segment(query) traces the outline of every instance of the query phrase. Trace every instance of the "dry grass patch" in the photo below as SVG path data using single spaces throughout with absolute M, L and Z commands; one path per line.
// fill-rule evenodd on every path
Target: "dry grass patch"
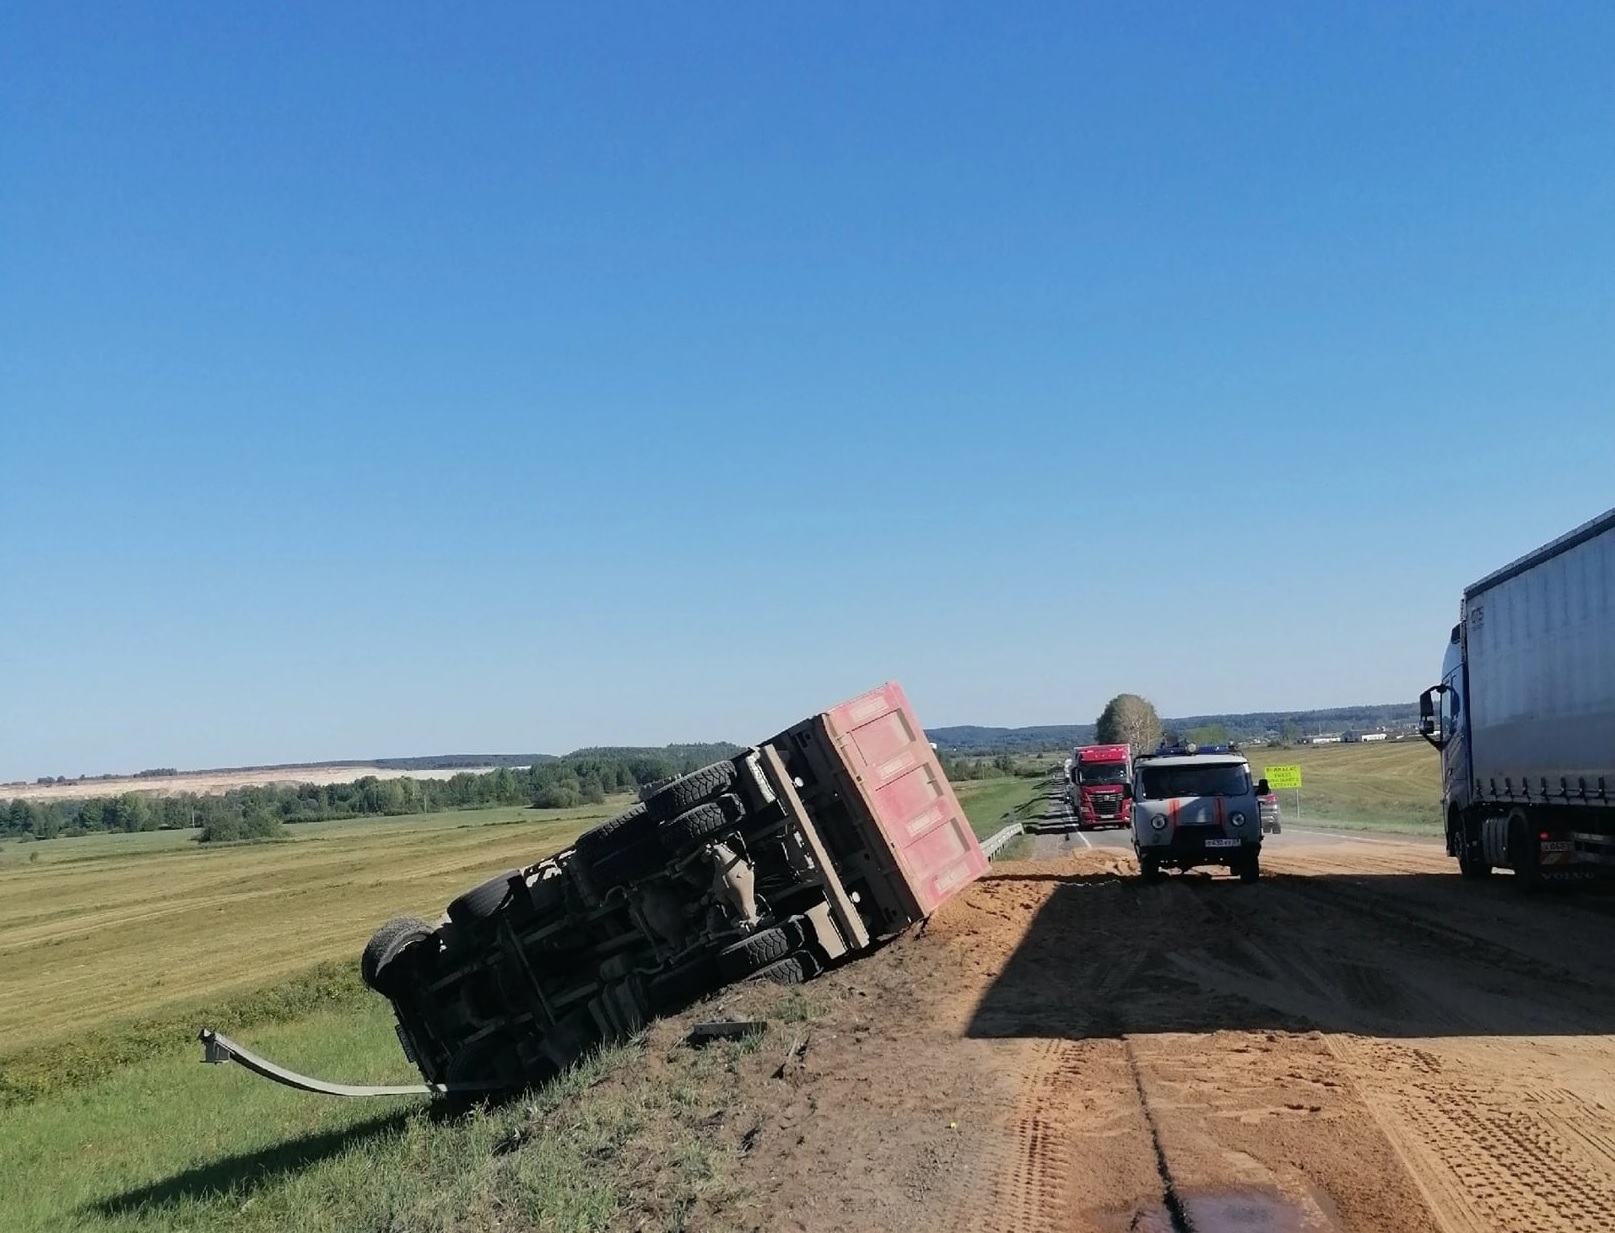
M 324 961 L 353 963 L 373 928 L 399 911 L 435 918 L 455 894 L 505 868 L 526 864 L 564 846 L 584 827 L 621 806 L 622 802 L 579 810 L 543 811 L 509 808 L 295 826 L 288 841 L 208 849 L 176 834 L 105 836 L 22 845 L 42 852 L 39 862 L 9 860 L 0 866 L 0 1055 L 55 1040 L 101 1023 L 138 1017 L 178 1003 L 192 1003 L 285 981 Z

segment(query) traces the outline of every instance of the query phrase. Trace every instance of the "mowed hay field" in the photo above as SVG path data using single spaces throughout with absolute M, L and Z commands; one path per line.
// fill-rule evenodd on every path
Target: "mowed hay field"
M 1276 748 L 1251 747 L 1245 751 L 1258 778 L 1267 766 L 1300 765 L 1304 784 L 1300 793 L 1301 825 L 1313 822 L 1354 829 L 1384 830 L 1412 834 L 1436 834 L 1442 830 L 1440 761 L 1438 753 L 1421 738 L 1393 742 Z M 1296 792 L 1281 789 L 1278 794 L 1284 819 L 1295 821 Z
M 97 836 L 8 845 L 0 851 L 0 1058 L 19 1047 L 46 1044 L 79 1029 L 284 981 L 325 960 L 353 963 L 373 929 L 400 911 L 435 919 L 454 895 L 507 868 L 527 864 L 566 845 L 579 830 L 627 804 L 625 800 L 579 810 L 543 811 L 509 808 L 292 826 L 289 840 L 209 849 L 184 832 Z
M 405 911 L 433 921 L 456 894 L 508 868 L 530 863 L 567 845 L 579 831 L 631 803 L 624 798 L 596 807 L 563 811 L 508 808 L 294 825 L 286 841 L 207 848 L 185 831 L 93 836 L 0 846 L 0 1057 L 20 1047 L 48 1044 L 78 1029 L 189 1004 L 201 1006 L 225 996 L 286 981 L 327 960 L 353 964 L 371 932 L 387 918 Z M 999 778 L 961 784 L 960 801 L 979 834 L 997 829 L 1001 815 L 1038 791 L 1036 780 Z

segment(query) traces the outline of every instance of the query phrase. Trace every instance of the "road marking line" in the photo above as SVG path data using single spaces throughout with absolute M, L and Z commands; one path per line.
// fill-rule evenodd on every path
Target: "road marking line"
M 1084 845 L 1086 847 L 1091 849 L 1093 845 L 1090 841 L 1085 833 L 1079 829 L 1075 832 Z

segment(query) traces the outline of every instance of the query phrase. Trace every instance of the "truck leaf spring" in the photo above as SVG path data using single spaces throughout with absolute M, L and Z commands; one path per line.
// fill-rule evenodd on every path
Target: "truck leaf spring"
M 504 1083 L 475 1083 L 387 1085 L 359 1085 L 334 1083 L 310 1077 L 273 1063 L 209 1028 L 203 1027 L 197 1037 L 204 1046 L 204 1063 L 219 1064 L 235 1061 L 254 1074 L 293 1089 L 316 1094 L 348 1098 L 366 1098 L 423 1095 L 439 1097 L 454 1093 L 486 1092 L 508 1088 Z

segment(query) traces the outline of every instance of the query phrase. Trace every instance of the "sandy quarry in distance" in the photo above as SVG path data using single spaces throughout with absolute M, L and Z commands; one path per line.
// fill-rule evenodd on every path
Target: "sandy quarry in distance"
M 481 773 L 497 768 L 487 766 L 405 770 L 358 763 L 340 765 L 275 767 L 252 770 L 183 772 L 172 776 L 152 777 L 133 776 L 76 780 L 46 785 L 35 783 L 0 784 L 0 799 L 80 799 L 121 795 L 132 792 L 153 795 L 168 795 L 180 793 L 220 794 L 235 788 L 258 786 L 346 783 L 368 775 L 381 779 L 447 779 L 460 772 Z

